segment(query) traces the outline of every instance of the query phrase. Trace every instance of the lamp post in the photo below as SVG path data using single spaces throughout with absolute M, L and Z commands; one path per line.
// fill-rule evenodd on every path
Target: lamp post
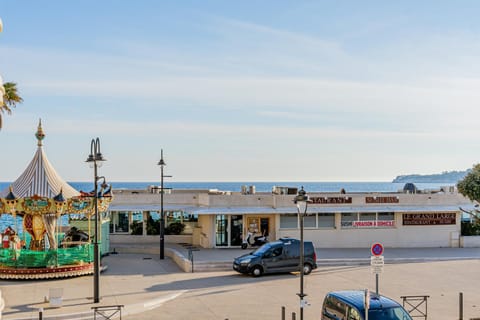
M 105 177 L 98 177 L 97 172 L 97 167 L 101 167 L 103 161 L 107 161 L 104 159 L 100 150 L 100 141 L 98 137 L 96 139 L 92 139 L 91 144 L 91 148 L 90 153 L 86 161 L 91 165 L 93 165 L 94 171 L 94 207 L 95 211 L 94 236 L 94 294 L 93 299 L 95 304 L 99 302 L 99 284 L 100 262 L 100 256 L 98 242 L 98 222 L 99 218 L 98 209 L 98 180 Z
M 300 190 L 294 200 L 294 202 L 297 206 L 298 213 L 300 222 L 300 293 L 296 294 L 300 297 L 300 320 L 303 320 L 303 311 L 305 303 L 304 297 L 308 295 L 304 293 L 304 234 L 303 236 L 304 228 L 304 218 L 306 214 L 308 205 L 308 197 L 302 185 L 301 190 Z
M 160 223 L 160 232 L 159 230 L 160 236 L 160 259 L 164 259 L 164 247 L 165 225 L 165 221 L 164 206 L 163 208 L 164 202 L 164 178 L 167 177 L 173 177 L 168 175 L 164 175 L 164 174 L 163 170 L 166 165 L 166 164 L 163 158 L 163 149 L 161 149 L 161 158 L 157 165 L 159 165 L 161 169 L 161 202 Z

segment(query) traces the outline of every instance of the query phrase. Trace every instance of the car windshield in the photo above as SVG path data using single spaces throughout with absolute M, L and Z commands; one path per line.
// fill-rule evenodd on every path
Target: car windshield
M 263 245 L 256 250 L 251 253 L 253 255 L 262 257 L 261 256 L 267 251 L 271 248 L 271 245 L 268 243 Z
M 410 316 L 403 308 L 399 307 L 393 307 L 391 308 L 377 309 L 373 309 L 369 310 L 369 320 L 413 320 Z

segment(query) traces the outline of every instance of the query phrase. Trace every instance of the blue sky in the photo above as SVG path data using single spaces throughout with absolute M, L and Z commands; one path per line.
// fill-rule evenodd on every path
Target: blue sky
M 470 168 L 479 159 L 480 45 L 480 3 L 476 1 L 199 1 L 0 1 L 0 16 L 4 27 L 0 37 L 0 74 L 4 80 L 17 82 L 24 101 L 11 116 L 4 115 L 4 126 L 0 133 L 0 181 L 12 181 L 21 174 L 36 150 L 35 131 L 40 117 L 47 137 L 44 142 L 49 159 L 66 181 L 89 181 L 93 172 L 84 162 L 88 155 L 92 137 L 100 137 L 103 152 L 108 161 L 100 170 L 110 181 L 159 181 L 160 170 L 157 165 L 162 147 L 167 165 L 165 172 L 174 176 L 172 181 L 389 181 L 399 174 L 429 173 Z

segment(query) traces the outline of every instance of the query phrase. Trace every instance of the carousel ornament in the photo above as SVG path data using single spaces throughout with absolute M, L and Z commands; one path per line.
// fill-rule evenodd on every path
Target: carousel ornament
M 57 220 L 62 215 L 67 205 L 65 198 L 63 196 L 62 189 L 61 189 L 59 194 L 54 197 L 53 199 L 55 203 L 55 209 Z
M 6 210 L 5 211 L 10 213 L 15 220 L 16 217 L 16 207 L 18 203 L 18 200 L 13 193 L 13 189 L 12 186 L 10 186 L 8 195 L 5 197 L 4 201 Z

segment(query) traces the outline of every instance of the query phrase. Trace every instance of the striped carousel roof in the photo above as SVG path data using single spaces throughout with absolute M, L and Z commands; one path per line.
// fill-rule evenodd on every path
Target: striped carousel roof
M 79 192 L 62 179 L 50 163 L 43 148 L 42 141 L 45 136 L 42 129 L 40 121 L 36 135 L 38 142 L 38 148 L 32 160 L 26 169 L 18 179 L 9 187 L 0 192 L 0 197 L 5 198 L 8 194 L 11 188 L 16 198 L 30 197 L 36 195 L 44 197 L 52 198 L 62 193 L 65 198 L 70 198 L 79 195 Z

